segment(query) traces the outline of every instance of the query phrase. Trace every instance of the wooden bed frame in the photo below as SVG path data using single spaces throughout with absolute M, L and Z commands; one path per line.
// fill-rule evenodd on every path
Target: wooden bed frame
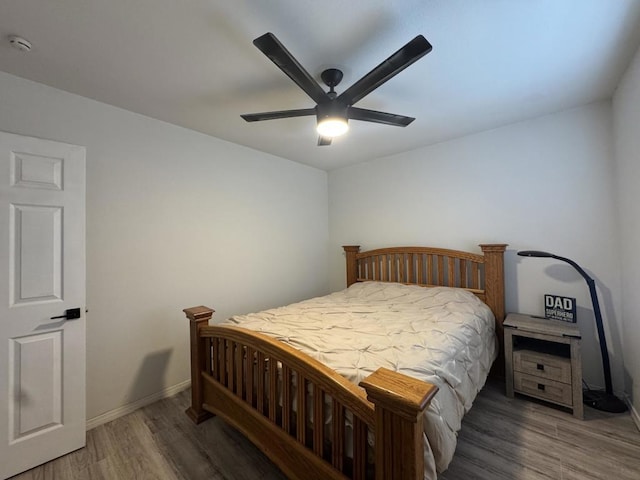
M 437 386 L 382 368 L 361 382 L 359 388 L 323 364 L 293 348 L 266 335 L 231 326 L 208 326 L 214 310 L 201 306 L 183 310 L 190 320 L 192 404 L 187 413 L 196 424 L 216 414 L 243 433 L 257 446 L 291 479 L 367 479 L 422 480 L 424 475 L 423 414 L 437 390 Z M 361 252 L 359 246 L 345 246 L 347 286 L 360 281 L 372 280 L 431 286 L 449 286 L 470 290 L 490 307 L 496 318 L 496 332 L 501 340 L 504 315 L 504 244 L 482 244 L 482 255 L 454 250 L 425 247 L 394 247 Z M 372 455 L 368 440 L 371 433 L 375 439 Z

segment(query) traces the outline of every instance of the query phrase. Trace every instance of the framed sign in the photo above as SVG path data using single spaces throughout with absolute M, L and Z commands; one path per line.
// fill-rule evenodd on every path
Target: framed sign
M 548 294 L 545 294 L 544 298 L 545 306 L 545 318 L 573 323 L 576 323 L 576 298 L 566 297 Z

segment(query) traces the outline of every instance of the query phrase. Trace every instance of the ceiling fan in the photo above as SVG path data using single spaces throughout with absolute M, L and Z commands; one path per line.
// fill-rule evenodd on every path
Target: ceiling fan
M 410 124 L 415 118 L 400 115 L 359 108 L 352 106 L 357 102 L 432 50 L 432 45 L 420 34 L 339 95 L 333 90 L 342 80 L 343 72 L 334 68 L 324 70 L 320 76 L 329 89 L 328 93 L 324 90 L 272 33 L 267 33 L 253 40 L 254 45 L 272 61 L 310 97 L 316 102 L 316 106 L 312 108 L 267 112 L 240 115 L 247 122 L 317 115 L 318 146 L 330 145 L 333 137 L 344 134 L 348 129 L 348 120 L 351 119 L 404 127 Z

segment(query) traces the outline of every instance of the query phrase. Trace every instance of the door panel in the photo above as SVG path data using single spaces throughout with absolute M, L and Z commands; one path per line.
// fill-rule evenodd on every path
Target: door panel
M 11 185 L 15 186 L 31 188 L 40 188 L 58 190 L 62 190 L 62 169 L 64 161 L 62 158 L 58 158 L 39 155 L 30 154 L 23 152 L 10 152 L 11 172 Z
M 46 429 L 52 429 L 62 426 L 62 332 L 61 330 L 9 340 L 11 341 L 9 353 L 12 358 L 14 367 L 9 375 L 9 426 L 10 430 L 9 443 L 11 444 L 37 434 Z
M 77 146 L 0 132 L 0 479 L 8 477 L 84 446 L 86 425 L 85 404 L 85 148 Z M 70 320 L 60 319 L 67 309 L 80 308 L 81 318 Z
M 13 305 L 51 300 L 58 301 L 62 300 L 62 208 L 57 206 L 31 205 L 20 205 L 10 204 L 10 270 L 13 274 L 9 288 L 13 293 Z

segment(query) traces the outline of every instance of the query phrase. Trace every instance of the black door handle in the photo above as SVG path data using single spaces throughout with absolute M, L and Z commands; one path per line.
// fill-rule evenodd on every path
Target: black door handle
M 80 308 L 74 308 L 72 309 L 68 309 L 66 310 L 64 315 L 52 317 L 49 319 L 64 319 L 71 320 L 80 318 L 81 316 Z

